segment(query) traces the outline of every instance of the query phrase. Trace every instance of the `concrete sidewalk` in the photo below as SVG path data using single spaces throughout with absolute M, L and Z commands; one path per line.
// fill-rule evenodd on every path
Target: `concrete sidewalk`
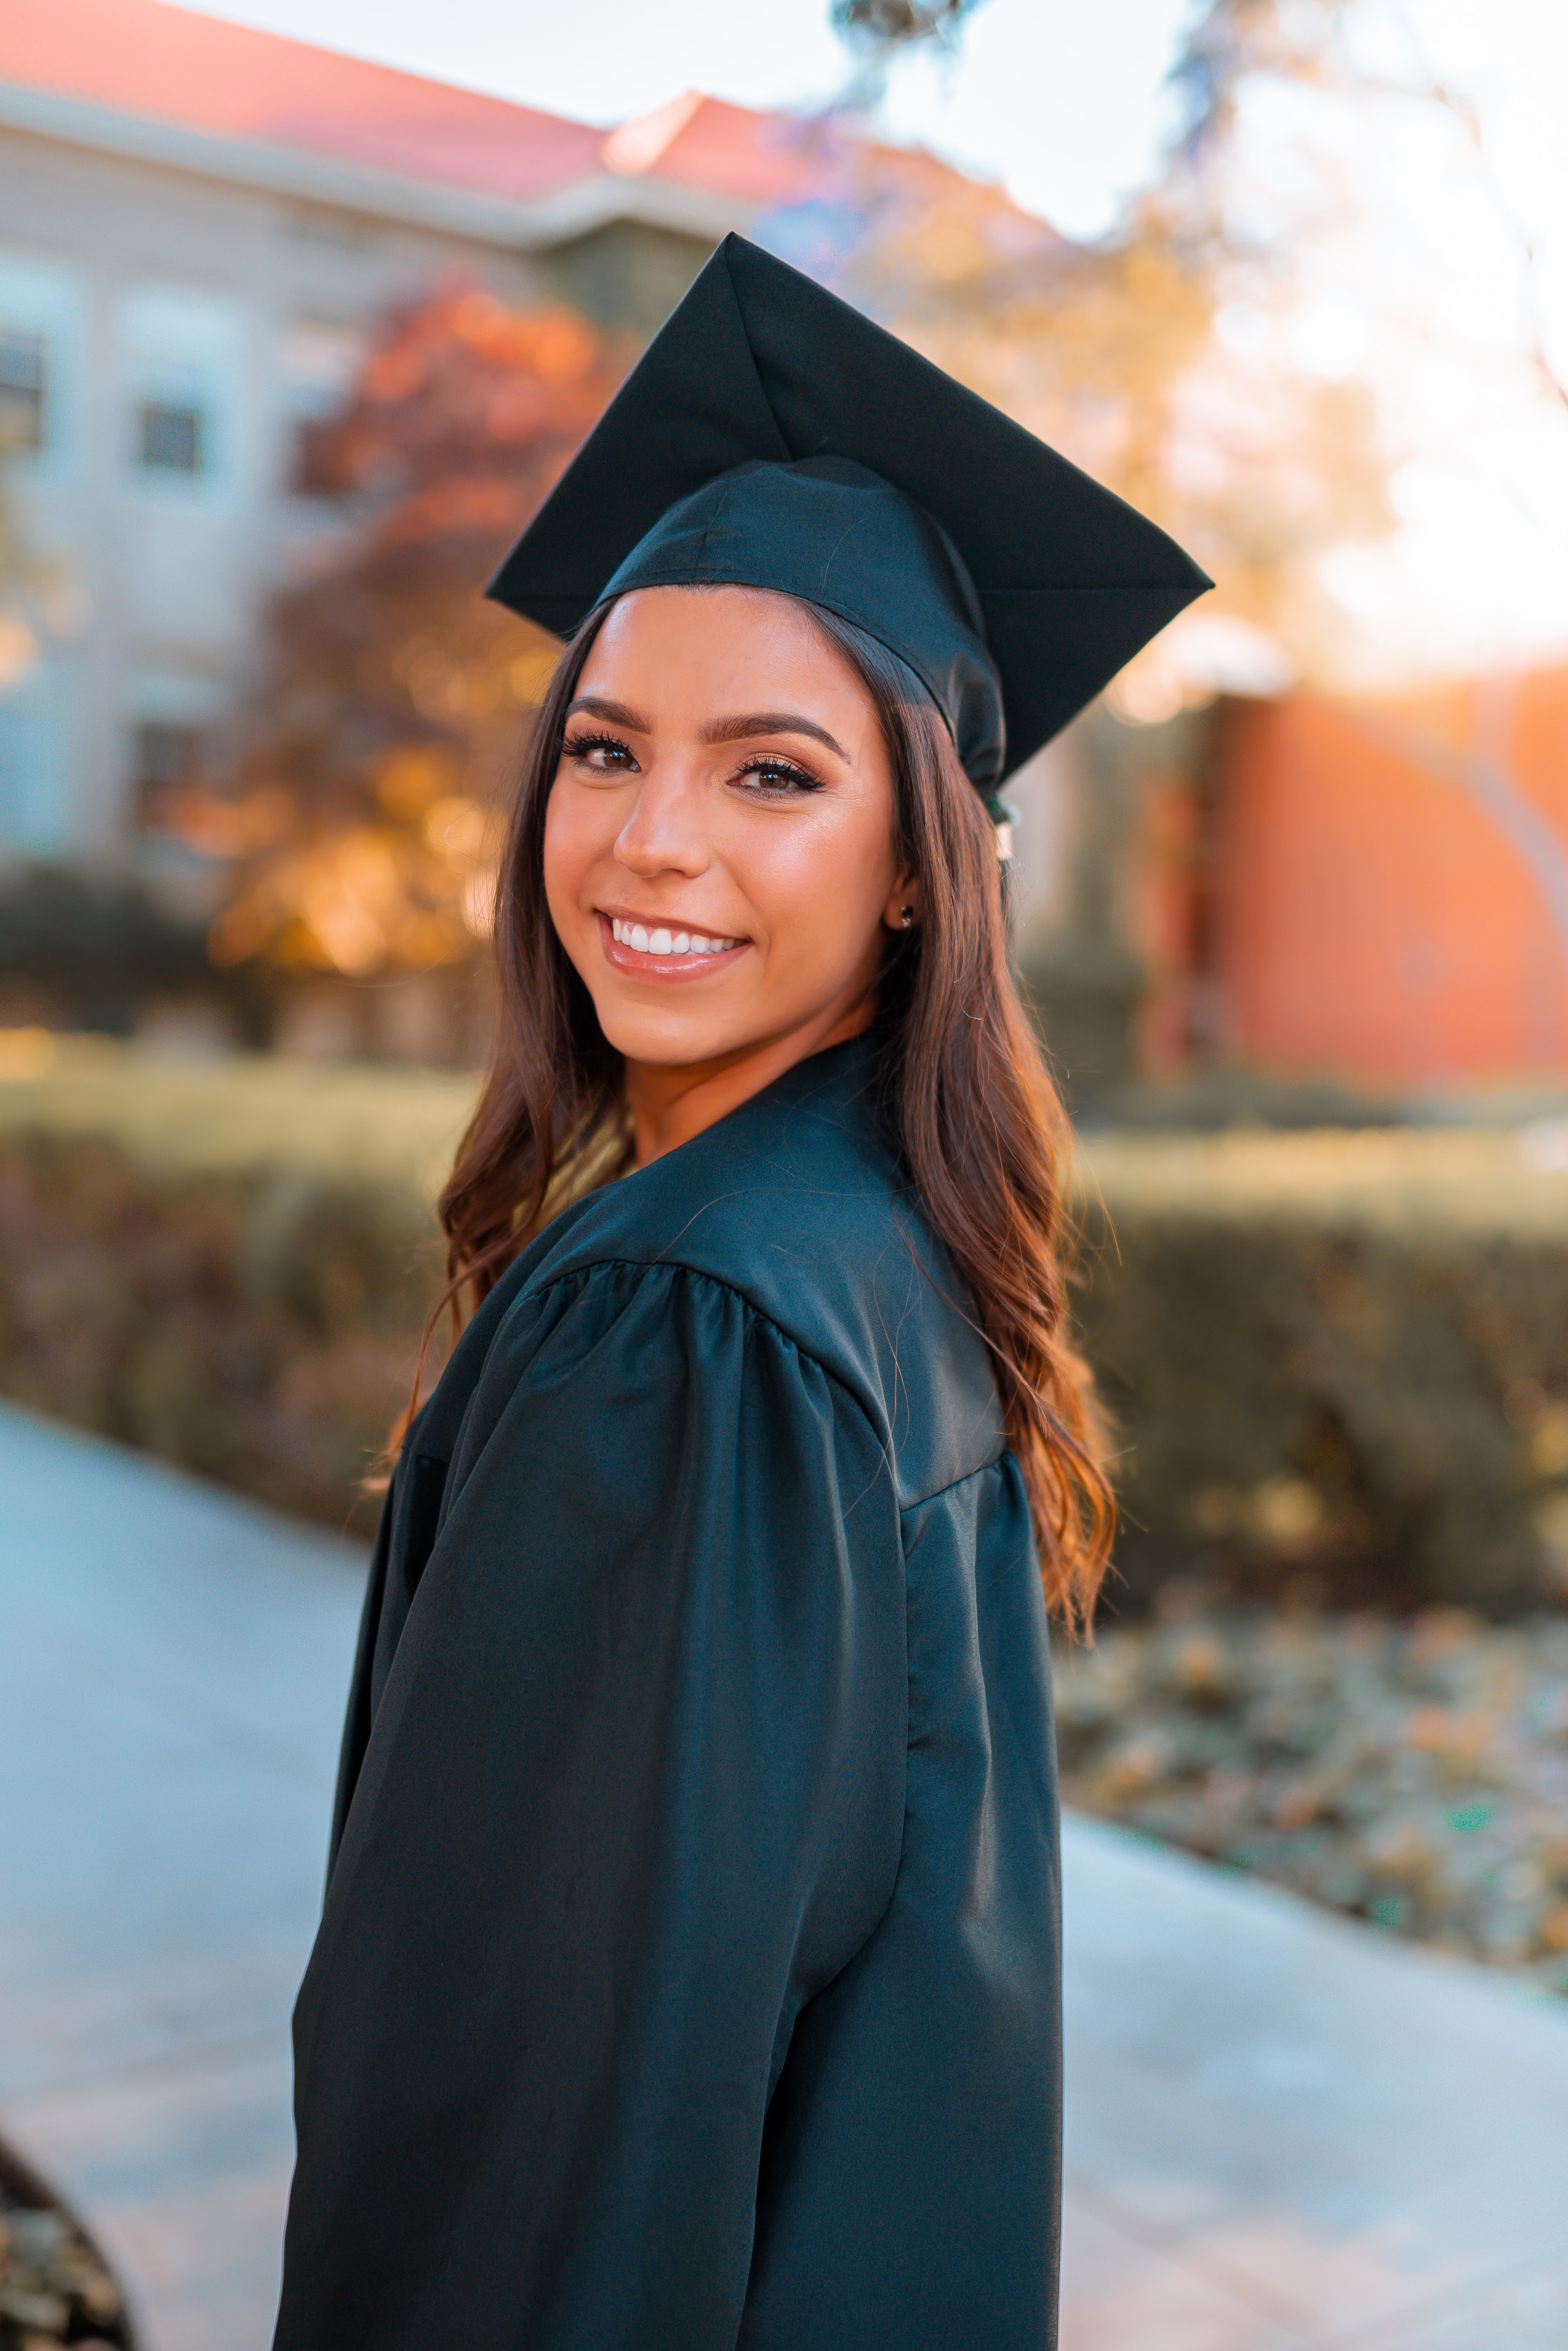
M 1068 2116 L 1062 2351 L 1568 2351 L 1568 2005 L 1527 1994 L 1503 1978 L 1389 1940 L 1292 1897 L 1082 1820 L 1066 1835 Z
M 337 1737 L 357 1620 L 363 1566 L 359 1550 L 75 1433 L 0 1408 L 0 2128 L 89 2218 L 134 2302 L 148 2351 L 266 2351 L 276 2302 L 281 2220 L 292 2160 L 287 2020 L 319 1905 Z
M 134 2296 L 148 2351 L 267 2351 L 289 2161 L 287 2015 L 315 1923 L 339 1719 L 357 1616 L 361 1557 L 354 1549 L 94 1441 L 0 1407 L 0 2128 L 85 2211 Z M 1118 1833 L 1075 1822 L 1067 1829 L 1069 2191 L 1062 2351 L 1562 2351 L 1568 2343 L 1568 2010 L 1529 2000 L 1505 1982 L 1390 1943 Z

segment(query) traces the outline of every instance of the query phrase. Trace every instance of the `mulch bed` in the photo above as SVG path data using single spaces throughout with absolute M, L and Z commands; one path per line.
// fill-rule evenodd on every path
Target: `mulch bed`
M 0 2351 L 50 2351 L 60 2343 L 78 2346 L 78 2351 L 136 2351 L 121 2294 L 90 2239 L 29 2168 L 0 2143 Z
M 1064 1797 L 1079 1808 L 1273 1881 L 1376 1926 L 1520 1973 L 1547 1991 L 1568 1997 L 1568 1617 L 1490 1626 L 1458 1610 L 1430 1610 L 1408 1619 L 1319 1611 L 1284 1612 L 1219 1600 L 1184 1583 L 1166 1588 L 1152 1620 L 1103 1626 L 1093 1648 L 1059 1655 L 1057 1698 Z

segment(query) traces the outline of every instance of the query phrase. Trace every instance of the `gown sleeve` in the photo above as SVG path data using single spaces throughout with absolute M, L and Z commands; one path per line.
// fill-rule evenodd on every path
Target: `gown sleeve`
M 679 1268 L 613 1265 L 576 1275 L 513 1312 L 470 1405 L 434 1545 L 379 1697 L 296 2022 L 298 2157 L 275 2351 L 707 2351 L 734 2346 L 746 2295 L 764 2126 L 797 2015 L 864 1944 L 890 1901 L 900 1859 L 907 1721 L 904 1599 L 898 1511 L 883 1444 L 860 1405 L 813 1360 L 726 1286 Z

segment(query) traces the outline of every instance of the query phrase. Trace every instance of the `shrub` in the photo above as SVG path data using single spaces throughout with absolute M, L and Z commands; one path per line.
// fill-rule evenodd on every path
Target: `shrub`
M 1117 1557 L 1134 1601 L 1174 1573 L 1197 1571 L 1240 1586 L 1392 1604 L 1462 1599 L 1498 1611 L 1563 1598 L 1568 1557 L 1568 1172 L 1534 1164 L 1515 1133 L 1411 1130 L 1166 1137 L 1103 1134 L 1085 1146 L 1082 1328 L 1120 1431 L 1124 1528 Z
M 246 1039 L 265 1033 L 271 1009 L 266 984 L 252 972 L 219 973 L 206 956 L 207 921 L 189 915 L 130 871 L 79 871 L 42 862 L 17 862 L 0 869 L 0 1000 L 28 1007 L 24 1018 L 47 1017 L 74 1027 L 128 1035 L 151 1006 L 171 1000 L 211 1007 Z
M 473 1097 L 471 1078 L 240 1058 L 181 1064 L 97 1040 L 54 1041 L 38 1032 L 12 1032 L 0 1050 L 0 1388 L 16 1398 L 229 1483 L 276 1504 L 340 1523 L 357 1507 L 359 1482 L 407 1394 L 418 1330 L 437 1277 L 432 1201 Z
M 1514 1134 L 1403 1129 L 1362 1133 L 1096 1135 L 1078 1167 L 1085 1235 L 1080 1306 L 1086 1344 L 1119 1426 L 1124 1607 L 1180 1573 L 1269 1594 L 1394 1605 L 1459 1600 L 1497 1613 L 1563 1599 L 1568 1558 L 1568 1172 L 1531 1165 Z M 471 1076 L 240 1057 L 183 1064 L 109 1042 L 0 1033 L 0 1391 L 289 1507 L 340 1522 L 406 1389 L 440 1255 L 430 1207 L 474 1095 Z

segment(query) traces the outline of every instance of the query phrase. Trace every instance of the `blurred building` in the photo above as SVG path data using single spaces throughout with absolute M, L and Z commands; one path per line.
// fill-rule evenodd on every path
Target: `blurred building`
M 1206 945 L 1210 986 L 1222 1010 L 1221 1043 L 1235 1056 L 1267 1066 L 1341 1071 L 1385 1083 L 1438 1086 L 1491 1074 L 1568 1069 L 1568 671 L 1556 668 L 1468 681 L 1401 702 L 1335 704 L 1303 698 L 1229 705 L 1217 726 Z
M 1140 1078 L 1180 1079 L 1228 1065 L 1283 1081 L 1344 1082 L 1382 1094 L 1458 1090 L 1487 1080 L 1554 1078 L 1568 1068 L 1568 670 L 1559 666 L 1455 681 L 1402 697 L 1333 700 L 1303 695 L 1220 701 L 1161 726 L 1128 727 L 1100 708 L 1066 733 L 1040 769 L 1044 810 L 1065 832 L 1053 861 L 1055 896 L 1025 912 L 1024 962 L 1077 1100 L 1094 1105 Z
M 724 232 L 800 208 L 810 230 L 819 175 L 810 129 L 691 95 L 611 132 L 145 0 L 36 0 L 0 17 L 0 419 L 9 492 L 40 563 L 36 657 L 12 656 L 0 685 L 0 852 L 72 857 L 115 849 L 135 834 L 138 809 L 197 761 L 202 739 L 244 677 L 258 598 L 324 524 L 290 489 L 296 433 L 347 388 L 375 319 L 454 269 L 475 273 L 510 301 L 568 299 L 603 322 L 651 331 Z

